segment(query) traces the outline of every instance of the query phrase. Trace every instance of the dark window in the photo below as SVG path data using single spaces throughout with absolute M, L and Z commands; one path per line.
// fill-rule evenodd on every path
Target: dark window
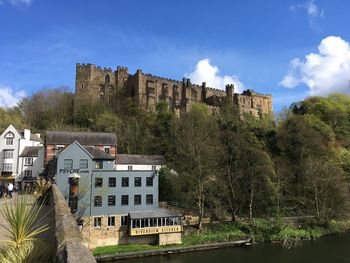
M 80 159 L 80 166 L 79 164 L 80 169 L 87 169 L 88 167 L 88 160 L 86 159 Z
M 148 205 L 152 205 L 153 203 L 153 195 L 151 194 L 147 194 L 146 197 L 146 204 Z
M 122 187 L 129 187 L 129 178 L 127 177 L 122 177 Z
M 6 145 L 13 145 L 13 138 L 6 138 Z
M 97 207 L 101 207 L 102 205 L 102 196 L 95 196 L 94 199 L 94 206 Z
M 3 153 L 3 158 L 13 158 L 13 150 L 4 150 Z
M 95 178 L 95 186 L 96 188 L 103 187 L 103 178 Z
M 128 166 L 128 170 L 133 170 L 133 166 Z
M 141 187 L 141 177 L 135 177 L 134 180 L 134 186 L 137 187 Z
M 73 167 L 73 160 L 71 159 L 64 159 L 64 169 L 72 169 Z
M 121 225 L 126 226 L 128 223 L 128 216 L 121 216 Z
M 102 217 L 95 217 L 94 220 L 94 227 L 101 227 L 102 225 Z
M 27 166 L 32 166 L 33 164 L 33 157 L 26 157 L 25 160 L 24 165 Z
M 110 147 L 109 146 L 105 146 L 104 149 L 105 153 L 110 154 Z
M 116 196 L 115 195 L 111 195 L 109 196 L 108 197 L 108 206 L 115 206 L 116 204 Z
M 115 226 L 115 216 L 109 216 L 108 219 L 108 225 L 109 227 L 114 226 Z
M 105 77 L 105 84 L 108 85 L 110 84 L 110 76 L 107 74 Z
M 134 195 L 134 205 L 141 205 L 141 195 Z
M 129 196 L 127 195 L 122 195 L 121 198 L 121 205 L 128 205 L 129 203 Z
M 146 180 L 146 186 L 153 186 L 153 178 L 151 177 L 147 177 Z
M 96 161 L 95 166 L 96 169 L 103 169 L 103 161 Z
M 156 170 L 156 166 L 154 165 L 152 165 L 152 170 Z
M 24 172 L 24 176 L 27 177 L 32 177 L 32 170 L 25 170 Z
M 109 177 L 109 187 L 116 187 L 116 178 L 115 177 L 111 177 L 110 179 Z

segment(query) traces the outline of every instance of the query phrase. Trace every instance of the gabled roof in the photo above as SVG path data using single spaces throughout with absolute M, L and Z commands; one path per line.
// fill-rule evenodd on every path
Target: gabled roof
M 65 145 L 73 143 L 74 141 L 78 141 L 82 145 L 86 146 L 103 145 L 116 145 L 117 143 L 116 135 L 113 133 L 86 132 L 60 131 L 47 131 L 45 139 L 47 144 L 60 144 Z
M 164 156 L 162 155 L 141 155 L 123 154 L 117 154 L 116 159 L 116 163 L 119 164 L 135 164 L 158 165 L 162 165 L 166 164 L 166 161 Z
M 64 152 L 71 148 L 72 145 L 77 145 L 80 149 L 88 154 L 91 158 L 91 159 L 106 160 L 114 160 L 115 158 L 109 155 L 103 151 L 98 148 L 94 146 L 83 146 L 77 141 L 75 141 L 60 151 L 58 154 L 59 155 Z
M 115 158 L 108 154 L 98 148 L 94 146 L 83 146 L 83 147 L 92 157 L 92 159 L 97 159 L 110 160 L 114 160 Z
M 39 150 L 44 146 L 28 146 L 30 147 L 25 147 L 19 157 L 38 157 L 38 154 Z

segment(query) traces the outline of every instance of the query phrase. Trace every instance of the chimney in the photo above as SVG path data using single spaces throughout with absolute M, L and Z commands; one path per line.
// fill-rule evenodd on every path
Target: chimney
M 26 129 L 24 129 L 24 139 L 29 141 L 30 139 L 30 130 Z

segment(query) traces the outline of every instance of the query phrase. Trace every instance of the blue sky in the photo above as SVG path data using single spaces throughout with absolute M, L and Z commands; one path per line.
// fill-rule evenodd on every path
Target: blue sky
M 195 82 L 206 81 L 220 89 L 228 81 L 235 82 L 238 89 L 250 88 L 262 93 L 272 93 L 275 111 L 279 111 L 283 107 L 311 95 L 326 95 L 332 92 L 340 92 L 349 93 L 350 65 L 349 31 L 350 17 L 347 13 L 350 9 L 350 2 L 346 0 L 323 1 L 319 0 L 271 1 L 252 0 L 238 1 L 196 1 L 192 0 L 162 1 L 151 0 L 147 1 L 80 0 L 0 0 L 0 106 L 14 106 L 20 97 L 30 94 L 41 88 L 66 86 L 73 91 L 74 87 L 76 63 L 92 63 L 105 67 L 115 68 L 119 65 L 128 66 L 130 74 L 141 68 L 144 72 L 176 79 L 188 76 Z

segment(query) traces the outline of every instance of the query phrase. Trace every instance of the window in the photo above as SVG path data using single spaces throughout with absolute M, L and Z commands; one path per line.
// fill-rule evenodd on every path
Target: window
M 122 187 L 129 187 L 129 178 L 127 177 L 122 177 Z
M 62 145 L 56 145 L 56 148 L 55 148 L 57 151 L 58 152 L 64 148 L 66 146 Z
M 151 194 L 147 194 L 146 197 L 146 204 L 148 205 L 152 205 L 153 203 L 153 195 Z
M 86 159 L 80 159 L 80 161 L 79 168 L 82 169 L 87 169 L 88 167 L 88 160 Z
M 152 186 L 153 186 L 153 178 L 151 177 L 147 177 L 146 180 L 146 186 L 149 186 L 147 187 Z
M 12 164 L 4 163 L 3 164 L 3 171 L 6 172 L 12 172 Z
M 110 154 L 110 146 L 104 146 L 104 152 L 108 154 Z
M 114 226 L 115 226 L 115 216 L 109 216 L 108 219 L 108 225 L 109 227 Z
M 126 226 L 128 223 L 128 216 L 121 216 L 121 224 L 122 226 Z
M 13 158 L 13 150 L 4 150 L 3 153 L 3 158 Z
M 156 166 L 154 165 L 152 165 L 152 170 L 156 170 Z
M 134 195 L 134 205 L 141 205 L 141 195 Z
M 116 187 L 116 178 L 114 177 L 110 177 L 109 180 L 109 187 Z
M 32 177 L 32 170 L 25 170 L 24 173 L 24 177 Z
M 121 198 L 121 205 L 125 205 L 124 206 L 129 204 L 129 196 L 127 195 L 122 195 Z
M 102 205 L 102 196 L 95 196 L 94 199 L 94 206 L 97 207 L 101 207 Z
M 95 178 L 95 188 L 98 188 L 103 187 L 103 178 Z
M 95 166 L 96 169 L 103 169 L 103 161 L 96 161 Z
M 108 197 L 108 206 L 115 206 L 116 204 L 116 196 L 115 195 L 111 195 L 109 196 Z
M 26 157 L 25 160 L 24 165 L 28 166 L 32 166 L 33 164 L 33 158 L 31 157 Z
M 6 140 L 6 145 L 13 145 L 13 141 L 14 135 L 12 132 L 8 132 L 5 136 Z
M 102 217 L 95 217 L 94 220 L 94 226 L 95 228 L 103 226 L 102 225 Z
M 133 170 L 133 167 L 132 166 L 128 166 L 128 170 Z
M 64 159 L 64 169 L 72 169 L 73 167 L 73 160 L 71 159 Z
M 135 177 L 134 180 L 134 186 L 137 187 L 141 187 L 141 177 Z

